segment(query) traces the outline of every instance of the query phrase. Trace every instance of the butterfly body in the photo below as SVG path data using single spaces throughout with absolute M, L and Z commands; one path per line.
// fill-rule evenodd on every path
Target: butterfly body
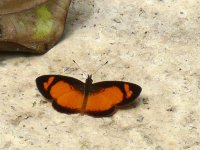
M 74 78 L 65 76 L 57 75 L 44 75 L 36 78 L 36 83 L 39 90 L 44 97 L 52 100 L 52 104 L 55 109 L 60 112 L 67 113 L 77 113 L 86 114 L 94 116 L 109 116 L 115 113 L 117 107 L 122 106 L 131 102 L 135 100 L 139 95 L 141 91 L 141 87 L 135 84 L 127 82 L 119 81 L 108 81 L 98 82 L 93 84 L 92 75 L 88 75 L 85 84 L 81 81 Z
M 84 114 L 86 108 L 87 102 L 91 87 L 93 80 L 92 79 L 92 75 L 88 75 L 88 79 L 87 77 L 84 87 L 84 96 L 83 103 L 81 109 L 81 114 Z

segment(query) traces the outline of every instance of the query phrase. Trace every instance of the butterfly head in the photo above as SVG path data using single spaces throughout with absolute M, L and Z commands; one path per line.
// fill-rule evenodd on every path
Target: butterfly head
M 86 78 L 86 83 L 91 83 L 92 85 L 93 80 L 92 79 L 92 75 L 88 75 L 87 80 Z

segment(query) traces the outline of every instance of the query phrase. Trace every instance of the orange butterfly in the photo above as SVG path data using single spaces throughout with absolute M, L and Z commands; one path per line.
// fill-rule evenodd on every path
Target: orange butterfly
M 140 95 L 141 91 L 141 87 L 135 84 L 127 82 L 117 81 L 105 81 L 92 84 L 93 80 L 92 79 L 92 75 L 88 75 L 85 84 L 81 81 L 74 78 L 65 76 L 57 75 L 44 75 L 36 78 L 36 83 L 39 90 L 44 97 L 48 99 L 53 99 L 52 104 L 55 109 L 60 112 L 67 113 L 76 113 L 80 112 L 82 114 L 88 114 L 88 115 L 100 117 L 113 115 L 116 110 L 117 106 L 122 106 L 129 103 L 133 101 Z

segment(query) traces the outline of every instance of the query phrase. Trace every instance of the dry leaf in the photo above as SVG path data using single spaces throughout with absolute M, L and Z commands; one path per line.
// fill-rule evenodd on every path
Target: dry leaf
M 58 42 L 61 37 L 63 33 L 67 14 L 68 10 L 71 0 L 12 0 L 1 0 L 0 3 L 0 51 L 20 51 L 36 53 L 43 53 L 51 48 Z

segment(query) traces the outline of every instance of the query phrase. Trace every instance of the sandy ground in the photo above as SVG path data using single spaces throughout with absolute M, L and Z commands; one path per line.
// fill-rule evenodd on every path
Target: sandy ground
M 74 0 L 70 8 L 66 30 L 63 40 L 47 53 L 41 56 L 37 56 L 18 54 L 1 54 L 0 59 L 0 92 L 1 96 L 0 115 L 0 150 L 20 150 L 25 149 L 80 150 L 113 150 L 130 149 L 181 150 L 185 149 L 196 150 L 200 149 L 200 101 L 200 14 L 200 2 L 196 0 L 109 0 Z M 44 74 L 61 74 L 75 77 L 84 81 L 83 69 L 88 74 L 93 72 L 108 59 L 109 63 L 96 73 L 93 77 L 95 82 L 103 80 L 122 80 L 132 82 L 141 86 L 143 90 L 134 108 L 123 110 L 119 110 L 113 117 L 107 118 L 94 118 L 86 115 L 82 116 L 78 114 L 68 115 L 59 113 L 52 108 L 51 104 L 42 97 L 36 87 L 35 82 L 35 78 Z M 74 58 L 82 69 L 81 71 L 72 61 Z

